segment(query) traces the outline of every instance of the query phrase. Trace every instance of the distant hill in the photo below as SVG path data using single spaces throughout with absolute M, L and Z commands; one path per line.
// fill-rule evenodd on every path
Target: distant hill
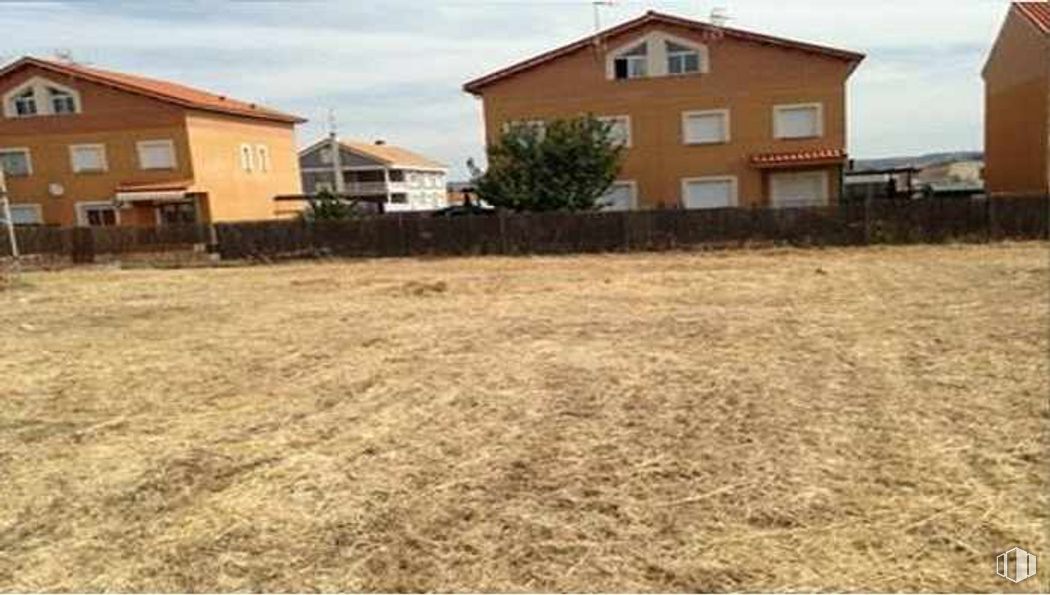
M 913 166 L 911 167 L 924 168 L 930 166 L 949 162 L 983 160 L 984 156 L 982 152 L 976 151 L 960 151 L 956 152 L 931 153 L 919 156 L 909 156 L 872 159 L 855 159 L 854 171 L 864 171 L 879 170 Z

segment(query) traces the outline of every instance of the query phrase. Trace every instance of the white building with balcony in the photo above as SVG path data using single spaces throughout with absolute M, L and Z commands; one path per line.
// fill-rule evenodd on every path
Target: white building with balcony
M 325 191 L 353 199 L 384 199 L 386 212 L 436 210 L 448 206 L 446 183 L 448 170 L 446 166 L 414 152 L 379 141 L 368 143 L 345 141 L 329 137 L 313 144 L 299 153 L 303 191 L 310 196 Z

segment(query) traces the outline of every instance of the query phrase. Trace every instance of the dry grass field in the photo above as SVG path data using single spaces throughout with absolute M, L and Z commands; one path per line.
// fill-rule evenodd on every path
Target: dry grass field
M 99 269 L 27 274 L 23 283 L 0 293 L 0 590 L 156 591 L 469 590 L 521 591 L 1047 590 L 1049 571 L 1017 588 L 994 576 L 994 553 L 1018 544 L 1050 560 L 1048 446 L 1050 371 L 1050 245 L 1036 244 L 491 259 L 366 261 L 184 270 Z

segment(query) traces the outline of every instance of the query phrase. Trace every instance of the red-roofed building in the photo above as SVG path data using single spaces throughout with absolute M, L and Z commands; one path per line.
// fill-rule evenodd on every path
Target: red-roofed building
M 15 220 L 25 224 L 80 225 L 153 225 L 170 223 L 270 219 L 277 217 L 273 197 L 301 192 L 294 128 L 303 119 L 265 107 L 173 83 L 70 63 L 26 57 L 0 69 L 0 166 L 4 167 Z
M 986 89 L 985 142 L 985 181 L 988 194 L 1050 194 L 1050 2 L 1015 2 L 1010 8 L 1004 24 L 983 71 Z
M 541 126 L 548 120 L 591 114 L 609 121 L 627 149 L 619 180 L 605 200 L 615 209 L 658 207 L 713 208 L 726 206 L 824 204 L 836 202 L 841 192 L 841 172 L 847 157 L 846 82 L 864 57 L 858 53 L 723 27 L 651 11 L 634 20 L 471 81 L 463 88 L 483 101 L 488 141 L 493 142 L 512 122 Z

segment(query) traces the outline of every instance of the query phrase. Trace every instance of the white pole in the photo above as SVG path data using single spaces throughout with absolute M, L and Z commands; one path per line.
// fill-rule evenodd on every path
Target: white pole
M 11 213 L 6 184 L 5 174 L 2 166 L 0 166 L 0 207 L 2 207 L 2 218 L 7 227 L 12 256 L 14 260 L 14 267 L 16 274 L 20 270 L 20 257 L 13 219 Z
M 331 156 L 332 171 L 334 178 L 334 186 L 337 197 L 341 199 L 346 192 L 344 175 L 342 167 L 341 148 L 338 138 L 335 115 L 334 110 L 329 110 L 329 149 Z

